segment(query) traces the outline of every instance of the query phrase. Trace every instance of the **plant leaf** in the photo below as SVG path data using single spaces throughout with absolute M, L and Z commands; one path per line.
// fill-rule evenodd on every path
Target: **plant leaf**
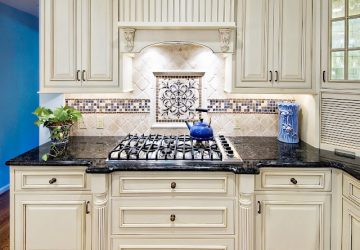
M 47 161 L 48 159 L 48 154 L 44 154 L 42 157 L 43 162 L 44 161 Z

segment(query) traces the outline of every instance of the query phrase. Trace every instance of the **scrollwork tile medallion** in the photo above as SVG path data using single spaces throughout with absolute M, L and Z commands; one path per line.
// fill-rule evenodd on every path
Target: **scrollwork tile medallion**
M 204 72 L 154 72 L 156 79 L 156 122 L 181 122 L 195 119 L 196 115 L 195 109 L 201 106 L 202 100 L 201 85 Z

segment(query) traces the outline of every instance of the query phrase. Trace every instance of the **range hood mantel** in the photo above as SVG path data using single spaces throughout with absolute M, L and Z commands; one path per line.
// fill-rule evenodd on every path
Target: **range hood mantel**
M 235 22 L 216 22 L 218 23 L 210 22 L 201 22 L 196 23 L 190 22 L 175 22 L 161 23 L 153 22 L 155 23 L 135 22 L 119 22 L 118 24 L 119 28 L 124 28 L 145 29 L 233 29 L 237 28 Z
M 235 35 L 235 30 L 225 27 L 209 29 L 210 28 L 182 28 L 178 26 L 173 26 L 170 28 L 154 29 L 154 28 L 138 29 L 135 27 L 128 26 L 120 29 L 120 52 L 125 53 L 140 53 L 145 48 L 154 45 L 164 43 L 171 43 L 196 44 L 207 47 L 215 53 L 234 53 Z

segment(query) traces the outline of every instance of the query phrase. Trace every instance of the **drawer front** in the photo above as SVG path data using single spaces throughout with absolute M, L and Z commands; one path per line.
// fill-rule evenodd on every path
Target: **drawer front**
M 260 175 L 256 177 L 256 190 L 292 190 L 296 189 L 301 190 L 310 190 L 327 191 L 331 191 L 331 170 L 317 170 L 299 169 L 293 170 L 289 169 L 283 170 L 285 169 L 262 169 Z
M 156 250 L 160 249 L 167 250 L 234 250 L 235 248 L 234 239 L 217 239 L 213 237 L 207 239 L 196 239 L 192 238 L 186 239 L 187 238 L 177 239 L 159 239 L 153 238 L 149 239 L 139 238 L 135 238 L 129 239 L 125 238 L 113 239 L 111 250 Z
M 24 190 L 31 189 L 48 190 L 46 191 L 55 190 L 86 190 L 88 187 L 88 177 L 84 171 L 62 171 L 55 170 L 51 171 L 15 171 L 15 182 L 16 190 Z
M 182 233 L 186 234 L 190 233 L 209 234 L 234 234 L 234 201 L 231 199 L 148 199 L 125 198 L 112 200 L 112 234 L 145 234 Z
M 189 195 L 203 194 L 229 196 L 234 196 L 235 192 L 235 176 L 226 174 L 193 174 L 176 173 L 178 174 L 170 173 L 171 174 L 163 173 L 148 173 L 142 174 L 125 173 L 121 174 L 112 174 L 112 192 L 113 196 L 153 194 Z
M 343 195 L 346 197 L 359 205 L 360 205 L 360 181 L 356 180 L 356 179 L 344 174 L 343 177 Z

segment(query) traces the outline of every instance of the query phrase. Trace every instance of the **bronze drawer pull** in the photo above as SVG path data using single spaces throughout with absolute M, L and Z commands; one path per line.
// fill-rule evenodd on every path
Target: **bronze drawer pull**
M 171 184 L 171 188 L 174 189 L 175 189 L 177 184 L 175 183 L 177 182 L 172 182 Z
M 87 201 L 86 204 L 86 214 L 90 214 L 89 205 L 90 205 L 90 201 Z
M 291 183 L 293 183 L 295 185 L 299 182 L 294 178 L 292 178 L 290 179 Z
M 170 217 L 170 221 L 173 222 L 175 221 L 176 217 L 174 214 L 171 214 Z
M 76 79 L 77 81 L 81 81 L 80 76 L 79 76 L 81 71 L 79 70 L 77 70 L 76 75 Z
M 49 180 L 49 184 L 53 184 L 58 180 L 55 178 L 53 178 Z

